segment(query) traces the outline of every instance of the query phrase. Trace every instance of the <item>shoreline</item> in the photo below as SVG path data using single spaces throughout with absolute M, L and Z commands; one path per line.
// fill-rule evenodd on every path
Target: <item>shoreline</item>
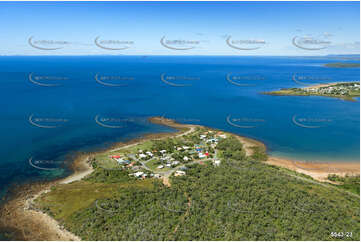
M 204 126 L 189 124 L 179 124 L 173 120 L 160 117 L 152 117 L 148 119 L 151 123 L 167 126 L 176 129 L 176 132 L 158 133 L 153 133 L 144 135 L 138 138 L 132 139 L 126 142 L 119 142 L 106 149 L 96 152 L 91 152 L 79 155 L 74 161 L 72 165 L 72 174 L 67 177 L 44 183 L 28 184 L 23 186 L 17 190 L 13 198 L 6 202 L 4 206 L 0 208 L 0 228 L 11 228 L 16 233 L 15 238 L 21 240 L 47 240 L 78 241 L 82 239 L 63 228 L 60 223 L 49 215 L 41 211 L 34 209 L 32 205 L 35 199 L 45 193 L 50 191 L 51 187 L 58 184 L 66 184 L 80 180 L 93 172 L 93 169 L 90 164 L 91 157 L 95 154 L 107 151 L 115 151 L 133 146 L 150 139 L 163 139 L 169 137 L 177 137 L 192 132 L 195 128 Z M 318 181 L 325 182 L 329 174 L 336 174 L 341 176 L 350 175 L 360 175 L 360 163 L 307 163 L 274 156 L 268 156 L 268 160 L 264 163 L 281 167 L 307 175 Z M 257 140 L 223 131 L 222 132 L 233 135 L 239 139 L 243 145 L 247 155 L 251 155 L 253 151 L 251 147 L 257 146 L 266 151 L 267 148 L 265 144 Z M 213 130 L 222 131 L 216 129 L 210 128 Z
M 282 88 L 278 90 L 261 92 L 261 94 L 267 95 L 278 96 L 306 96 L 325 97 L 338 98 L 338 99 L 350 101 L 357 101 L 354 99 L 360 96 L 360 95 L 338 95 L 330 94 L 310 93 L 301 93 L 295 92 L 294 88 L 295 89 L 297 89 L 307 91 L 311 89 L 315 89 L 325 87 L 330 87 L 335 86 L 339 84 L 350 83 L 354 83 L 354 81 L 350 81 L 352 82 L 335 82 L 320 84 L 320 83 L 307 86 L 303 87 L 293 88 Z M 294 82 L 298 83 L 296 80 Z M 306 84 L 301 84 L 304 85 Z

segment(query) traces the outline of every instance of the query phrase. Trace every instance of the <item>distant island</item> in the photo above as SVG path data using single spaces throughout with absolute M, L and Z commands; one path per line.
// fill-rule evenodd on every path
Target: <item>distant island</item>
M 358 68 L 360 67 L 360 63 L 328 63 L 323 65 L 326 67 L 339 68 Z
M 341 83 L 336 83 L 320 84 L 307 87 L 299 88 L 284 88 L 280 90 L 267 92 L 262 92 L 262 94 L 272 95 L 287 96 L 323 96 L 341 98 L 347 100 L 355 100 L 352 98 L 360 96 L 360 82 L 343 82 Z

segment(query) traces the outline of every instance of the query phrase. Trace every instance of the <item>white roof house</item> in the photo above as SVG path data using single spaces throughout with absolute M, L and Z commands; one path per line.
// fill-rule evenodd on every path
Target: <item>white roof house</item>
M 185 150 L 190 149 L 190 147 L 186 146 L 181 147 Z
M 161 152 L 162 154 L 168 152 L 165 150 L 160 150 L 160 154 Z
M 215 166 L 219 166 L 221 162 L 220 160 L 214 160 L 214 164 Z
M 152 152 L 147 151 L 146 154 L 150 156 L 150 157 L 154 157 L 153 156 Z
M 184 156 L 183 159 L 184 161 L 188 161 L 190 159 L 186 156 Z
M 174 161 L 173 160 L 172 165 L 177 165 L 181 162 L 177 161 Z
M 135 178 L 136 177 L 139 177 L 143 175 L 144 173 L 145 172 L 140 172 L 142 171 L 134 173 Z
M 206 135 L 200 135 L 201 140 L 202 139 L 205 139 L 206 137 Z
M 139 154 L 139 157 L 142 158 L 146 158 L 148 156 L 144 154 Z
M 163 169 L 165 167 L 162 165 L 160 165 L 156 168 L 159 169 Z
M 178 169 L 175 173 L 175 176 L 182 176 L 186 174 L 186 172 L 179 170 Z
M 205 158 L 207 156 L 205 154 L 201 153 L 198 154 L 199 158 Z
M 169 164 L 166 164 L 166 167 L 171 167 L 171 164 L 167 163 Z

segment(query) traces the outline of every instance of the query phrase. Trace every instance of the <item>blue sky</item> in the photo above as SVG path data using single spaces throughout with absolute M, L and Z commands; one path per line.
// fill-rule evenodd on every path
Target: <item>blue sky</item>
M 360 2 L 0 2 L 0 55 L 117 55 L 121 54 L 128 55 L 306 55 L 351 54 L 359 53 L 360 19 Z M 292 43 L 294 37 L 301 48 Z M 304 40 L 313 40 L 311 44 Z M 159 42 L 163 38 L 163 45 Z M 95 44 L 96 36 L 98 45 Z

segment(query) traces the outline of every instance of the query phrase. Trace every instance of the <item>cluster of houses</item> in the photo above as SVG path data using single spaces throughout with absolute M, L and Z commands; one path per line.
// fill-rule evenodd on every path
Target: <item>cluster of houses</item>
M 228 137 L 223 132 L 208 131 L 195 135 L 200 142 L 197 144 L 186 146 L 187 145 L 174 146 L 174 148 L 177 152 L 177 159 L 173 157 L 172 151 L 162 150 L 144 151 L 139 149 L 135 154 L 125 155 L 112 155 L 108 157 L 114 160 L 125 169 L 129 169 L 135 172 L 128 174 L 140 179 L 153 178 L 161 178 L 161 174 L 155 174 L 150 171 L 143 169 L 139 162 L 146 162 L 157 159 L 159 164 L 156 168 L 159 170 L 166 168 L 174 168 L 194 160 L 200 160 L 208 158 L 215 155 L 210 153 L 215 150 L 219 140 Z M 176 170 L 174 174 L 176 176 L 184 176 L 186 173 L 182 168 Z M 220 166 L 221 161 L 213 158 L 213 166 Z
M 326 94 L 337 95 L 349 95 L 351 91 L 359 91 L 360 89 L 360 84 L 355 83 L 351 84 L 349 84 L 345 83 L 345 84 L 338 85 L 325 87 L 313 88 L 305 88 L 301 89 L 308 93 Z

